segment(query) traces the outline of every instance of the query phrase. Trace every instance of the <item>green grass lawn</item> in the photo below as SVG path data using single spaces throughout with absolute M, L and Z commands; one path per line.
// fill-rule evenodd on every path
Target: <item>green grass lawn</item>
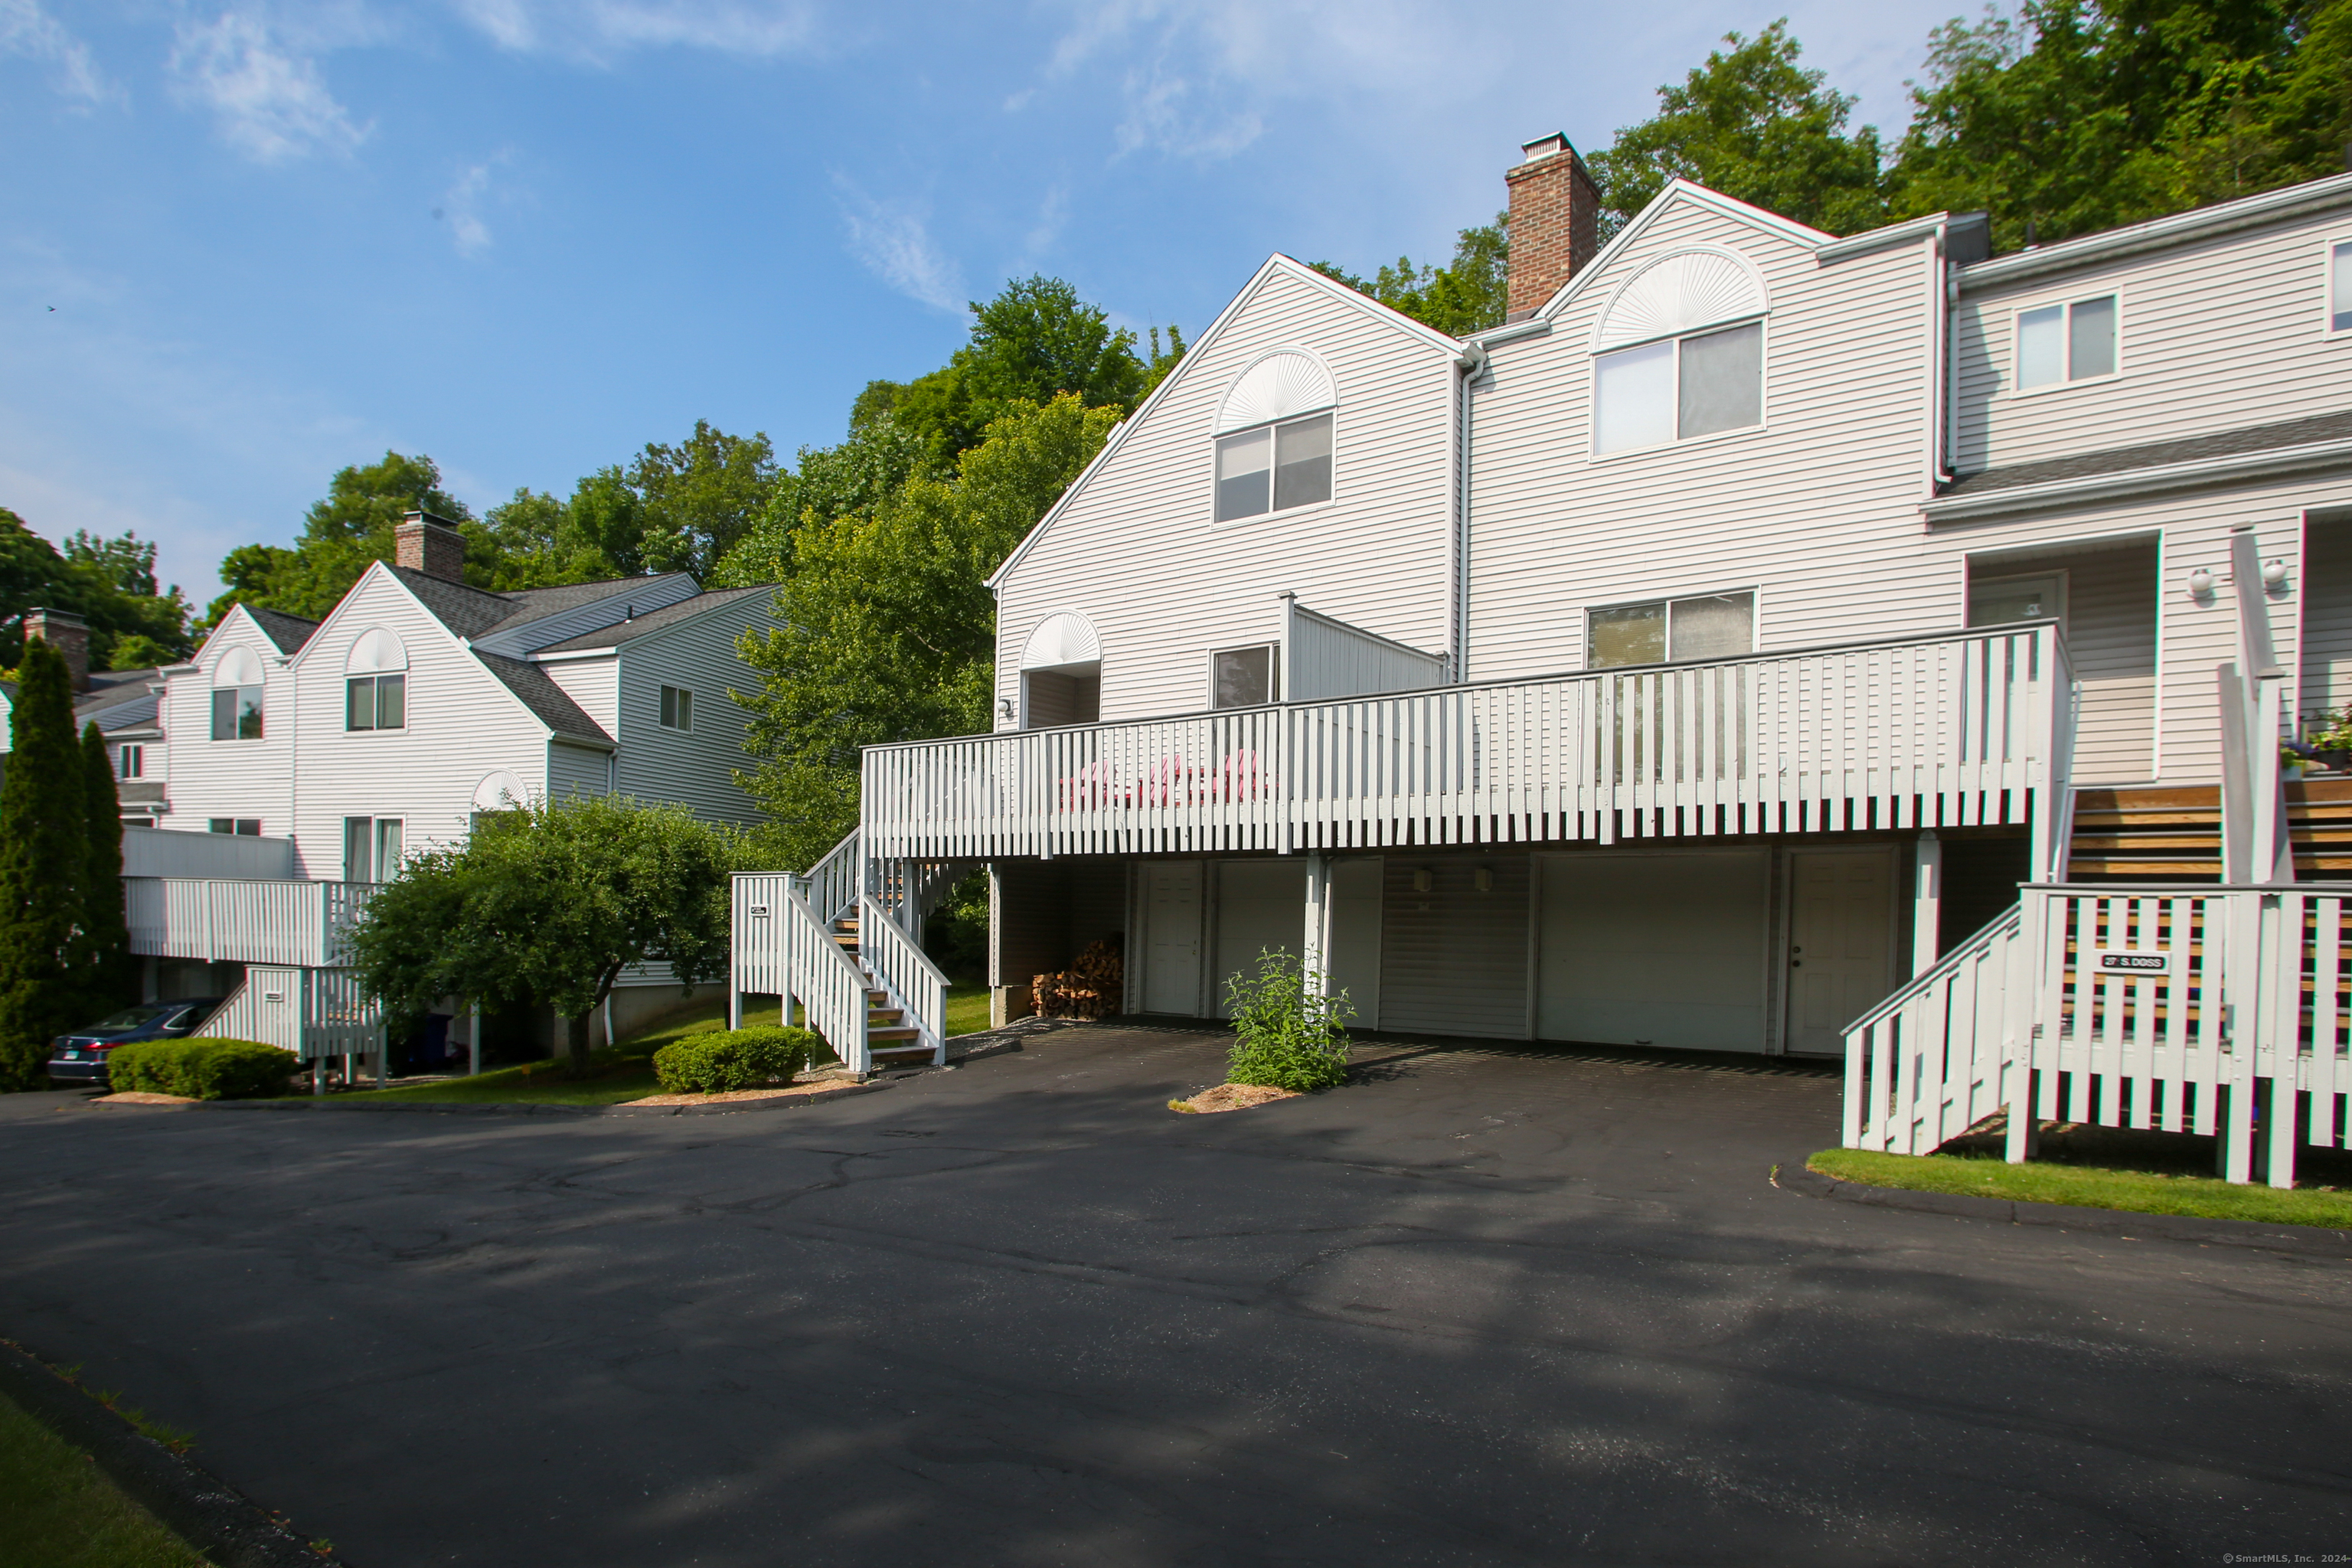
M 53 1568 L 201 1568 L 207 1562 L 109 1480 L 87 1456 L 68 1445 L 11 1401 L 0 1397 L 0 1563 Z
M 951 1037 L 982 1031 L 991 1027 L 991 1010 L 989 988 L 984 985 L 950 986 L 947 992 L 945 1034 Z
M 2338 1152 L 2304 1150 L 2299 1173 L 2305 1183 L 2293 1191 L 2229 1184 L 2213 1176 L 2213 1139 L 2083 1127 L 2043 1131 L 2043 1157 L 2011 1166 L 2000 1155 L 1998 1134 L 1974 1134 L 1927 1156 L 1909 1156 L 1837 1148 L 1818 1152 L 1806 1162 L 1811 1170 L 1844 1180 L 1877 1186 L 2147 1213 L 2352 1229 L 2352 1194 L 2323 1184 L 2342 1173 L 2346 1157 Z

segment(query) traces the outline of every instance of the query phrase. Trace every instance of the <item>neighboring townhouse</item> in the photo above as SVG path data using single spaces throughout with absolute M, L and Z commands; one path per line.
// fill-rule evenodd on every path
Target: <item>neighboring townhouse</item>
M 167 755 L 156 721 L 160 670 L 94 671 L 89 668 L 88 629 L 84 618 L 75 613 L 35 606 L 25 612 L 23 622 L 26 637 L 52 644 L 67 660 L 74 692 L 74 715 L 77 727 L 97 722 L 107 742 L 126 826 L 147 826 L 161 805 L 161 782 L 167 773 Z M 13 746 L 14 685 L 0 681 L 0 778 L 5 778 L 7 756 Z
M 169 994 L 194 994 L 239 979 L 224 963 L 263 970 L 210 1030 L 279 1041 L 292 1025 L 255 1021 L 265 996 L 306 1017 L 299 1037 L 312 1055 L 373 1046 L 348 1026 L 364 1011 L 339 967 L 341 934 L 408 854 L 463 841 L 479 817 L 533 799 L 614 794 L 685 805 L 708 821 L 750 824 L 758 811 L 736 780 L 748 716 L 728 695 L 756 683 L 736 651 L 737 638 L 768 615 L 771 588 L 702 593 L 685 573 L 502 593 L 463 583 L 461 536 L 441 520 L 413 513 L 400 528 L 397 562 L 374 563 L 320 623 L 239 606 L 225 616 L 188 663 L 161 672 L 160 732 L 173 746 L 157 831 L 133 851 L 177 874 L 131 879 L 133 948 L 158 960 L 152 981 Z M 627 975 L 605 1019 L 615 1027 L 676 1001 L 678 988 L 665 971 Z M 236 857 L 236 868 L 204 874 L 207 858 Z
M 2012 256 L 1989 257 L 1983 215 L 1938 215 L 1841 239 L 1681 181 L 1599 246 L 1593 187 L 1572 147 L 1552 136 L 1512 170 L 1511 320 L 1458 342 L 1273 258 L 992 580 L 1000 603 L 996 735 L 868 750 L 861 833 L 802 885 L 808 916 L 831 921 L 860 888 L 911 925 L 911 889 L 977 863 L 992 876 L 993 977 L 1005 1008 L 1097 938 L 1124 942 L 1128 1010 L 1204 1016 L 1263 947 L 1304 948 L 1371 1028 L 1816 1056 L 1856 1049 L 1854 1026 L 1907 981 L 2016 930 L 2023 881 L 2216 879 L 2247 832 L 2295 840 L 2305 878 L 2352 868 L 2334 814 L 2352 814 L 2352 784 L 2311 780 L 2265 807 L 2259 763 L 2275 752 L 2215 684 L 2224 663 L 2280 728 L 2352 698 L 2352 177 L 2338 177 Z M 785 911 L 758 888 L 741 976 L 772 979 Z M 2224 834 L 2225 780 L 2247 783 Z

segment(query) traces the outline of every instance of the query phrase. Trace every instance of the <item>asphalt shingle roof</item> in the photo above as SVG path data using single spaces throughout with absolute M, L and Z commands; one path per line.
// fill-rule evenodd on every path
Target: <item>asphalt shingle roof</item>
M 608 744 L 614 740 L 541 668 L 518 658 L 476 650 L 474 656 L 539 718 L 556 732 Z
M 283 653 L 290 654 L 301 647 L 317 629 L 320 622 L 270 610 L 245 606 L 247 612 L 276 643 Z
M 2083 479 L 2352 438 L 2352 411 L 2238 428 L 2202 437 L 2090 451 L 2041 461 L 1988 468 L 1959 477 L 1941 491 L 1944 496 L 1976 496 L 2001 490 L 2075 479 Z
M 774 584 L 704 593 L 666 607 L 536 650 L 541 653 L 581 651 L 620 646 L 637 637 L 647 636 L 707 611 L 759 594 L 773 593 Z

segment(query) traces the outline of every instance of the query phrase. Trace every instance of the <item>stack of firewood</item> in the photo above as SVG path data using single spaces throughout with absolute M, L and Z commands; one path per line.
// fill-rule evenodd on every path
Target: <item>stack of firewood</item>
M 1116 933 L 1086 947 L 1067 971 L 1036 974 L 1032 983 L 1036 1014 L 1043 1016 L 1095 1019 L 1118 1013 L 1123 1004 L 1124 982 L 1122 939 Z

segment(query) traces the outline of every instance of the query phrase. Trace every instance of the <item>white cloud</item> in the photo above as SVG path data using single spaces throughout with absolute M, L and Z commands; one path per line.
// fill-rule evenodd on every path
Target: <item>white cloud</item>
M 54 69 L 58 92 L 94 104 L 119 97 L 121 92 L 102 77 L 88 47 L 44 11 L 37 0 L 0 0 L 0 56 L 16 56 L 46 63 Z
M 507 154 L 502 153 L 485 162 L 466 167 L 443 196 L 443 207 L 436 216 L 445 216 L 450 224 L 454 247 L 461 257 L 472 258 L 492 247 L 493 237 L 480 215 L 480 205 L 489 190 L 492 167 L 506 161 Z
M 959 268 L 931 239 L 922 215 L 906 205 L 887 205 L 869 198 L 845 179 L 836 179 L 844 198 L 843 209 L 851 254 L 900 293 L 945 311 L 961 314 L 968 300 Z
M 598 62 L 637 48 L 687 47 L 753 58 L 769 58 L 808 49 L 817 31 L 814 6 L 799 0 L 586 0 L 586 4 L 550 0 L 450 0 L 460 16 L 499 46 L 519 52 L 545 52 Z
M 365 138 L 373 127 L 356 125 L 329 90 L 314 60 L 278 43 L 267 21 L 251 14 L 226 10 L 212 24 L 182 24 L 169 63 L 185 100 L 214 110 L 223 137 L 247 156 L 265 163 L 283 163 L 319 151 L 345 153 Z

